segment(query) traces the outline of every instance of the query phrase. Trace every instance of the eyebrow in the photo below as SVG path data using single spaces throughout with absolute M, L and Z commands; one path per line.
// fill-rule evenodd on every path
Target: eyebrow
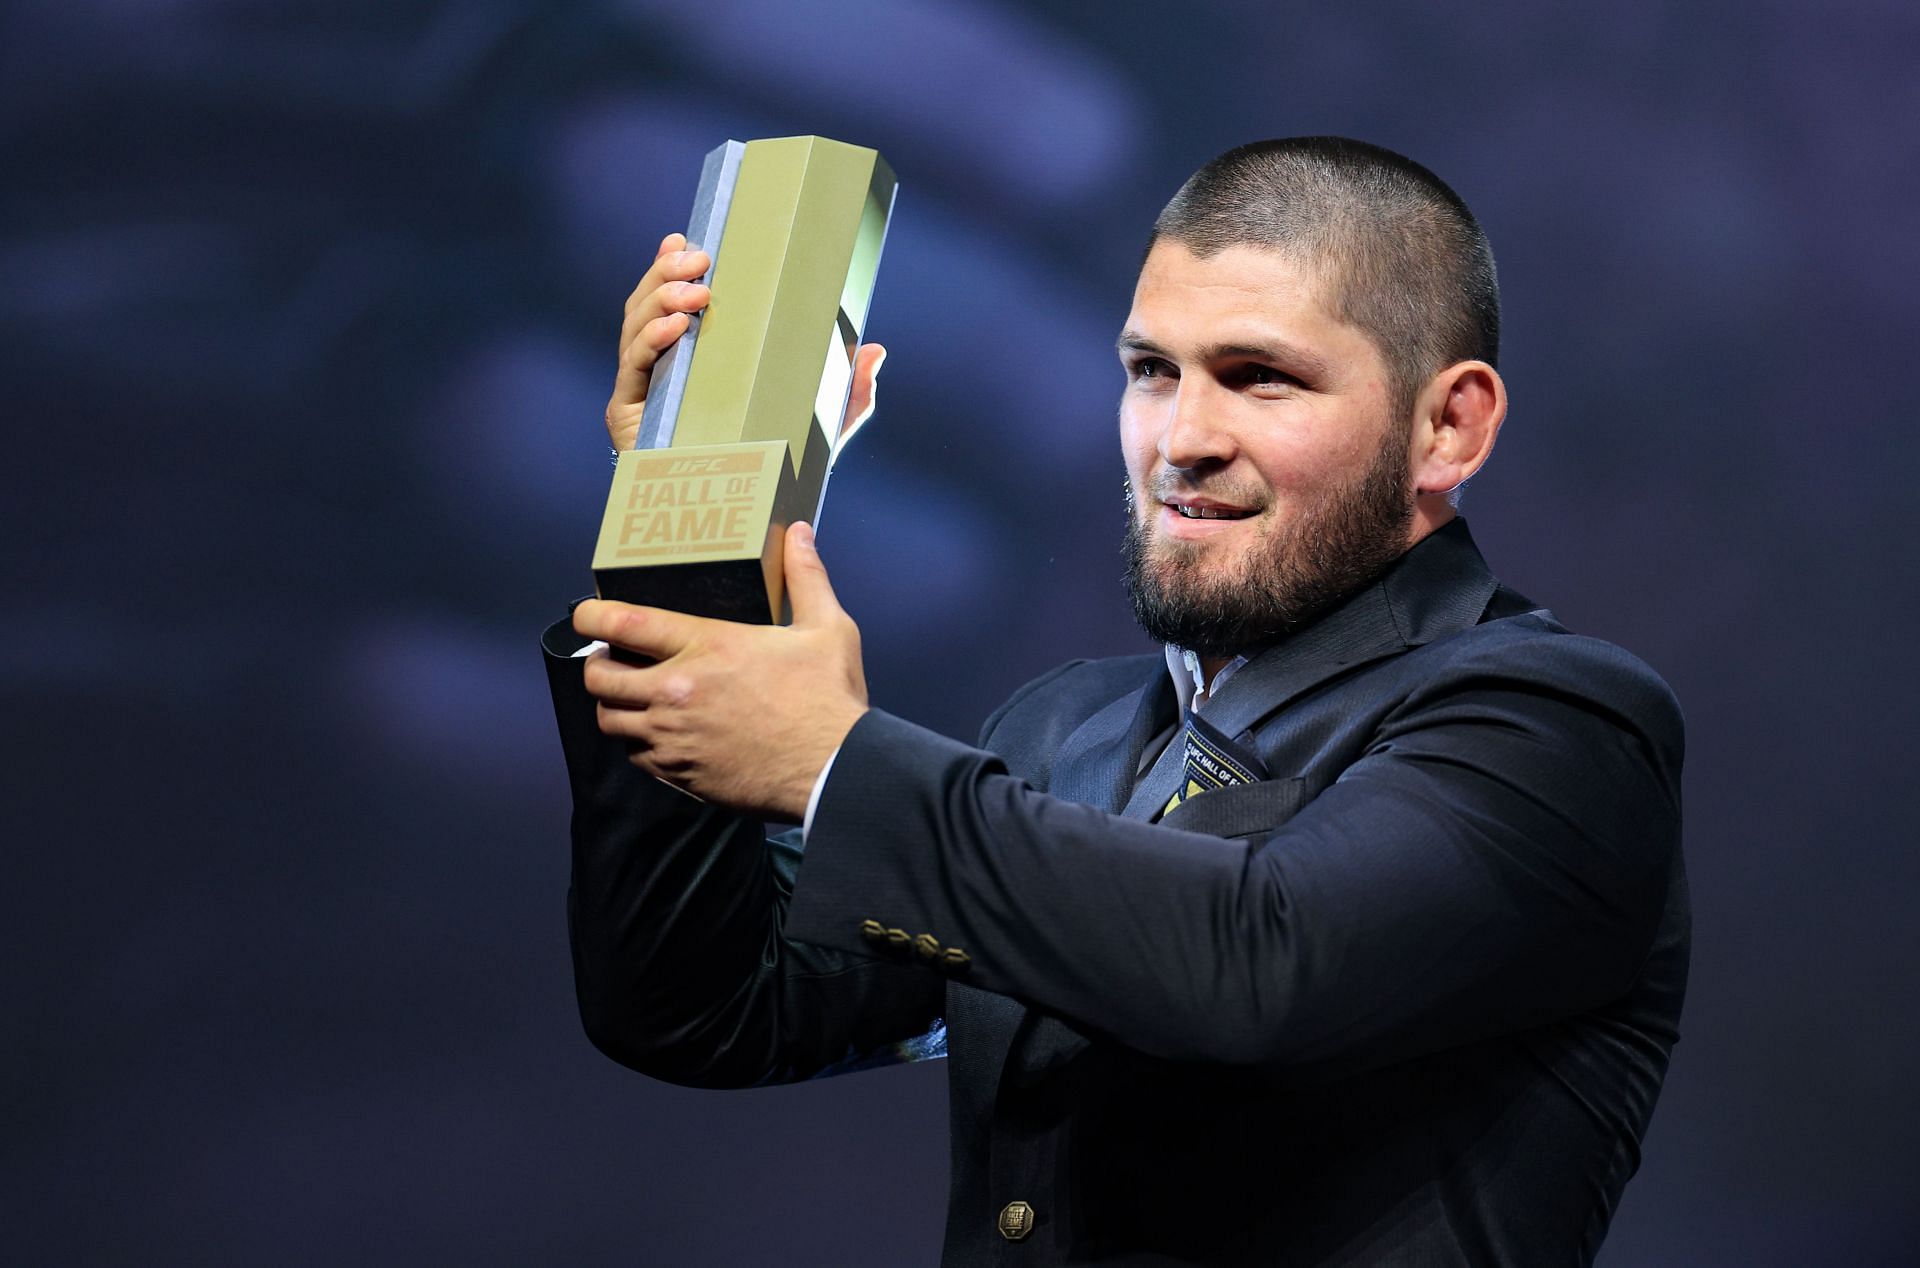
M 1199 360 L 1204 363 L 1223 360 L 1246 359 L 1269 362 L 1297 371 L 1304 377 L 1325 376 L 1330 368 L 1324 358 L 1291 344 L 1276 341 L 1268 344 L 1232 342 L 1205 345 L 1197 350 Z M 1177 359 L 1166 349 L 1135 331 L 1128 329 L 1122 331 L 1116 342 L 1118 352 L 1141 352 L 1173 360 Z

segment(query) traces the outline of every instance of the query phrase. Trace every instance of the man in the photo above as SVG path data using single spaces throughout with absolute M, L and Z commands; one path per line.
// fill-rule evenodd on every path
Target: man
M 1687 907 L 1679 848 L 1680 716 L 1667 686 L 1624 651 L 1575 635 L 1491 576 L 1453 508 L 1457 489 L 1486 461 L 1505 413 L 1492 256 L 1469 211 L 1436 177 L 1397 155 L 1348 140 L 1317 138 L 1242 146 L 1196 173 L 1159 218 L 1119 347 L 1127 373 L 1119 426 L 1129 477 L 1128 575 L 1136 613 L 1167 655 L 1068 664 L 1017 692 L 970 749 L 867 707 L 855 624 L 838 606 L 804 525 L 786 540 L 792 628 L 742 627 L 592 600 L 548 636 L 548 660 L 575 797 L 572 926 L 580 1004 L 590 1036 L 614 1058 L 661 1079 L 708 1086 L 763 1085 L 878 1060 L 944 1021 L 949 1028 L 953 1168 L 946 1264 L 1541 1264 L 1591 1261 L 1630 1173 L 1676 1036 L 1687 955 Z M 632 300 L 609 427 L 629 445 L 648 366 L 707 297 L 685 281 L 706 266 L 671 242 Z M 644 668 L 574 651 L 591 638 L 656 659 Z M 766 843 L 761 817 L 806 824 Z M 869 358 L 855 407 L 872 400 Z

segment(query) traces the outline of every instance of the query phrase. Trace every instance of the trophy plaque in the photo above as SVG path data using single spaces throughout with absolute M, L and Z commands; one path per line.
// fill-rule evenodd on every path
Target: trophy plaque
M 687 238 L 711 255 L 709 305 L 654 365 L 635 449 L 620 453 L 592 564 L 598 596 L 738 622 L 774 623 L 783 620 L 782 536 L 796 519 L 818 524 L 897 183 L 878 152 L 816 136 L 723 143 L 706 156 Z

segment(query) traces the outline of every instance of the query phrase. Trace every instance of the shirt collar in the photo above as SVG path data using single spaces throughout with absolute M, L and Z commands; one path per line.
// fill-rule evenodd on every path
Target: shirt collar
M 1248 662 L 1246 655 L 1235 657 L 1218 671 L 1210 685 L 1206 683 L 1200 659 L 1196 653 L 1168 643 L 1164 648 L 1166 662 L 1183 713 L 1189 711 L 1198 712 L 1206 702 L 1215 696 L 1233 674 Z

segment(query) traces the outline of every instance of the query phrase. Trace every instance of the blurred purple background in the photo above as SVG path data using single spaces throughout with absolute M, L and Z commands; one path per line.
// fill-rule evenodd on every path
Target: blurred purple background
M 863 622 L 876 701 L 965 738 L 1011 688 L 1064 657 L 1138 649 L 1120 590 L 1115 334 L 1150 218 L 1189 170 L 1228 145 L 1264 136 L 1337 131 L 1406 151 L 1454 183 L 1486 223 L 1503 272 L 1512 421 L 1464 507 L 1497 570 L 1574 625 L 1635 649 L 1673 682 L 1689 714 L 1688 841 L 1698 928 L 1684 1039 L 1603 1265 L 1904 1265 L 1920 1245 L 1917 811 L 1913 577 L 1920 257 L 1920 9 L 1894 3 L 1556 6 L 1347 5 L 1317 16 L 1264 5 L 912 0 L 284 5 L 75 1 L 0 16 L 0 305 L 7 445 L 0 658 L 7 724 L 0 1221 L 7 1260 L 38 1263 L 931 1264 L 947 1185 L 943 1064 L 745 1094 L 680 1091 L 622 1071 L 590 1049 L 575 1019 L 564 935 L 567 796 L 534 638 L 579 593 L 608 477 L 601 423 L 621 303 L 663 233 L 684 224 L 702 152 L 722 139 L 817 132 L 882 148 L 904 182 L 870 328 L 891 350 L 878 418 L 839 468 L 821 537 L 843 601 Z

